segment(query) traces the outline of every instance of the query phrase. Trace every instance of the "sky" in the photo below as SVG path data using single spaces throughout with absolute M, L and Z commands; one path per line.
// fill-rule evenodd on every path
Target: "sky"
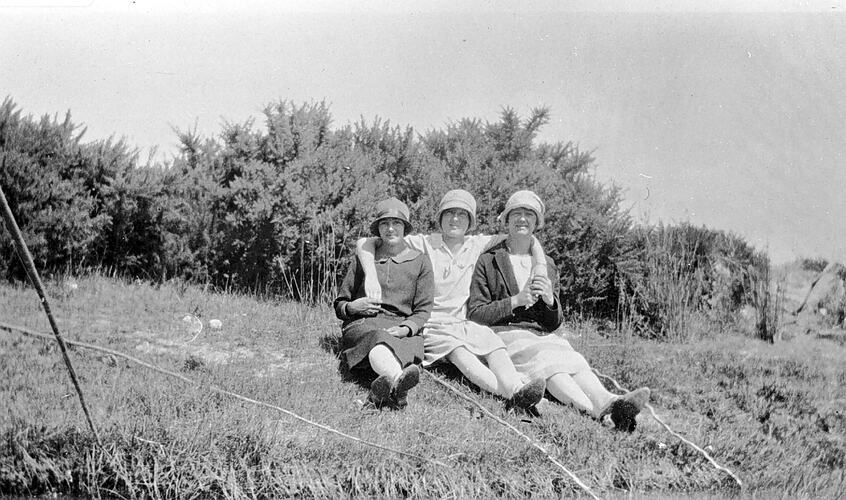
M 735 232 L 780 263 L 806 256 L 846 261 L 846 2 L 682 2 L 424 1 L 198 2 L 176 5 L 164 1 L 0 0 L 0 97 L 10 96 L 26 115 L 71 113 L 74 122 L 87 126 L 86 140 L 120 136 L 146 153 L 155 146 L 159 160 L 177 154 L 175 127 L 215 137 L 224 122 L 242 122 L 253 117 L 261 127 L 263 106 L 283 99 L 297 103 L 326 101 L 336 126 L 377 117 L 423 132 L 469 116 L 494 122 L 506 105 L 526 118 L 534 107 L 549 106 L 552 118 L 539 134 L 538 141 L 574 143 L 594 155 L 596 178 L 623 189 L 623 205 L 639 223 L 690 223 Z

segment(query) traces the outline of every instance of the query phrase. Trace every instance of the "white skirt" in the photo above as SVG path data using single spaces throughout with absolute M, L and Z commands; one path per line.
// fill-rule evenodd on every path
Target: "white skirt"
M 423 330 L 424 350 L 424 359 L 422 363 L 424 367 L 430 366 L 448 355 L 458 347 L 463 347 L 477 356 L 485 356 L 498 349 L 505 349 L 505 345 L 500 337 L 488 327 L 469 321 L 460 321 L 447 323 L 435 322 L 430 322 L 425 325 Z
M 526 375 L 532 380 L 541 378 L 546 379 L 558 373 L 573 374 L 590 369 L 588 362 L 581 354 L 575 351 L 567 340 L 559 336 L 552 334 L 541 336 L 531 331 L 519 329 L 497 332 L 505 344 L 509 355 L 516 369 L 522 374 Z

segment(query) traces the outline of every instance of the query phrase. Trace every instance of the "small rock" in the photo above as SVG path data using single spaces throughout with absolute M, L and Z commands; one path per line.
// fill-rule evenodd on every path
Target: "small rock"
M 209 327 L 214 330 L 217 330 L 222 328 L 222 323 L 220 320 L 216 319 L 211 319 L 209 322 Z

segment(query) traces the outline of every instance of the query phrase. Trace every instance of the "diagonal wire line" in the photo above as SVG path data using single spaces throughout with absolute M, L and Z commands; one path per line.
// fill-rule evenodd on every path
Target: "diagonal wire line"
M 438 383 L 460 397 L 468 401 L 476 406 L 487 415 L 499 423 L 507 427 L 528 442 L 532 446 L 542 452 L 546 457 L 550 461 L 565 472 L 573 481 L 595 500 L 599 500 L 599 497 L 583 482 L 573 473 L 562 464 L 535 440 L 525 434 L 508 422 L 496 416 L 476 400 L 466 395 L 436 375 L 426 370 L 422 370 Z
M 224 389 L 212 384 L 206 386 L 210 391 L 228 396 L 244 402 L 278 411 L 307 424 L 361 444 L 426 462 L 443 467 L 449 467 L 444 462 L 388 447 L 350 435 L 323 424 L 310 420 L 284 408 L 268 403 L 250 398 Z M 188 384 L 200 386 L 204 385 L 185 376 L 165 369 L 118 351 L 78 341 L 64 340 L 67 344 L 116 356 L 154 371 L 180 380 Z M 20 333 L 45 340 L 55 340 L 50 336 L 21 327 L 0 323 L 0 330 Z
M 709 453 L 691 441 L 685 438 L 670 428 L 656 413 L 651 405 L 647 403 L 646 406 L 653 418 L 668 432 L 672 435 L 690 446 L 703 455 L 715 468 L 728 474 L 738 485 L 742 490 L 743 486 L 742 481 L 729 469 L 721 465 L 713 459 Z M 598 371 L 593 369 L 596 375 L 610 381 L 619 391 L 628 392 L 625 388 L 620 385 L 615 379 Z

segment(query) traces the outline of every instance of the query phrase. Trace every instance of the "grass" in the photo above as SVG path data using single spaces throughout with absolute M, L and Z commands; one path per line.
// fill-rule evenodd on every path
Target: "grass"
M 92 276 L 79 278 L 75 289 L 60 279 L 48 285 L 54 311 L 65 337 L 128 353 L 198 381 L 192 386 L 105 354 L 73 347 L 70 353 L 105 446 L 95 447 L 55 344 L 0 331 L 0 480 L 0 494 L 62 493 L 91 496 L 142 497 L 312 498 L 377 497 L 507 498 L 576 496 L 580 489 L 525 441 L 424 376 L 404 412 L 363 410 L 358 402 L 367 397 L 365 384 L 342 380 L 331 348 L 339 327 L 330 309 L 232 294 L 214 294 L 173 282 L 159 286 Z M 824 340 L 801 337 L 773 345 L 730 333 L 683 344 L 648 341 L 626 336 L 603 337 L 581 324 L 572 343 L 599 369 L 629 388 L 648 384 L 653 390 L 653 405 L 671 427 L 700 445 L 744 480 L 744 492 L 691 448 L 673 438 L 650 418 L 642 417 L 634 434 L 618 433 L 567 407 L 543 402 L 538 419 L 505 411 L 501 400 L 476 392 L 448 369 L 437 373 L 539 442 L 600 496 L 663 494 L 672 497 L 699 492 L 721 497 L 738 494 L 754 497 L 836 497 L 846 491 L 846 348 Z M 0 321 L 44 332 L 50 331 L 33 290 L 5 284 L 0 287 Z M 260 408 L 208 391 L 209 384 L 276 405 L 360 438 L 445 463 L 447 467 L 379 450 L 331 434 L 272 410 Z M 183 317 L 191 313 L 206 326 L 197 337 Z M 223 321 L 221 330 L 208 328 L 210 318 Z

